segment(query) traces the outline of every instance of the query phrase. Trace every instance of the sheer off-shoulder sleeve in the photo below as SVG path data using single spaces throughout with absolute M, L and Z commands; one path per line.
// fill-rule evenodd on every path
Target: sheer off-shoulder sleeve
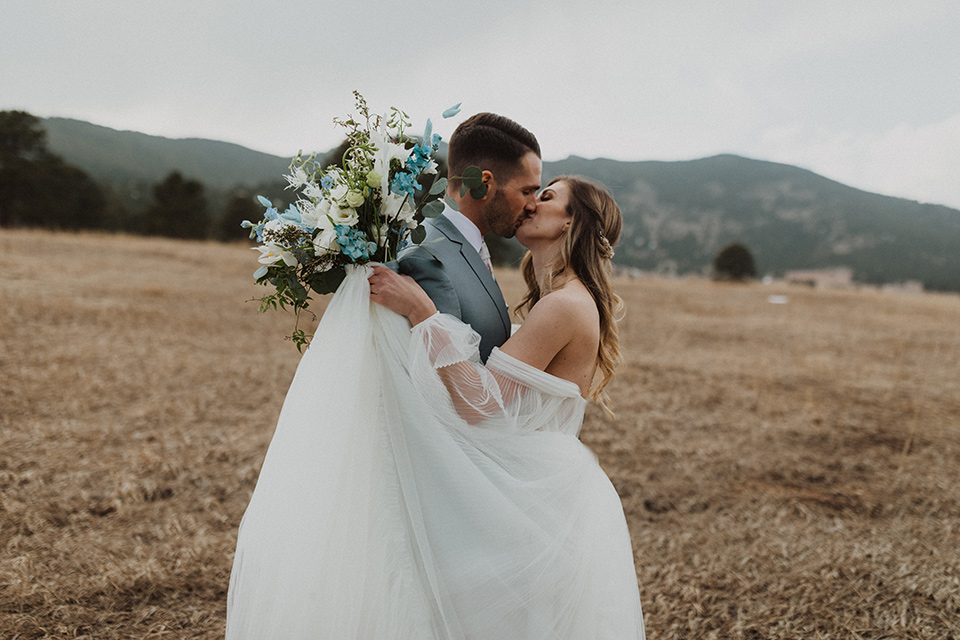
M 416 384 L 433 406 L 451 408 L 459 418 L 471 425 L 482 423 L 487 427 L 498 427 L 514 430 L 536 429 L 539 425 L 538 414 L 556 416 L 556 407 L 551 406 L 573 398 L 580 399 L 578 385 L 548 374 L 495 349 L 484 366 L 480 361 L 478 347 L 480 338 L 471 327 L 454 317 L 438 313 L 415 326 L 411 338 L 410 353 L 411 373 Z

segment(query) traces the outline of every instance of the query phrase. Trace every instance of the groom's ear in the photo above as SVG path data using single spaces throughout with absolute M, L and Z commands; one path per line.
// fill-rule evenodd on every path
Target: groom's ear
M 494 177 L 492 172 L 488 170 L 482 170 L 482 183 L 488 187 L 484 196 L 481 200 L 487 199 L 485 198 L 490 195 L 490 187 L 496 187 L 496 181 Z

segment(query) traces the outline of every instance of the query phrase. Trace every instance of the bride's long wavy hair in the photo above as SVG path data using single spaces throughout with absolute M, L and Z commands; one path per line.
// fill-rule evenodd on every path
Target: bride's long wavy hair
M 610 280 L 612 248 L 619 240 L 622 228 L 622 214 L 612 195 L 603 187 L 581 176 L 561 176 L 551 180 L 550 185 L 562 181 L 568 185 L 570 198 L 566 208 L 572 219 L 558 256 L 545 277 L 542 290 L 536 278 L 531 253 L 527 252 L 521 264 L 521 271 L 528 288 L 517 309 L 517 314 L 522 318 L 540 298 L 551 291 L 554 279 L 569 267 L 591 293 L 597 305 L 600 321 L 600 337 L 597 360 L 598 372 L 591 385 L 589 395 L 608 415 L 613 416 L 605 389 L 622 363 L 622 358 L 617 324 L 623 315 L 622 299 L 613 291 Z

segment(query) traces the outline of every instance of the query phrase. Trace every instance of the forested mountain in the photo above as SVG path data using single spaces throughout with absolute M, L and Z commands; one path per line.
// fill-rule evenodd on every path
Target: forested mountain
M 49 148 L 68 162 L 82 168 L 97 179 L 115 185 L 122 185 L 142 182 L 155 183 L 175 170 L 214 189 L 228 189 L 243 185 L 251 186 L 276 179 L 287 170 L 291 159 L 254 151 L 232 143 L 200 139 L 172 139 L 129 131 L 120 131 L 82 121 L 62 118 L 48 118 L 44 121 Z
M 782 275 L 785 270 L 845 266 L 853 268 L 855 281 L 873 283 L 919 280 L 932 289 L 960 290 L 960 211 L 943 206 L 921 203 L 861 191 L 793 166 L 726 155 L 682 162 L 620 162 L 603 159 L 590 160 L 574 157 L 544 165 L 545 178 L 563 174 L 581 174 L 603 182 L 612 190 L 625 215 L 625 231 L 617 256 L 621 264 L 655 271 L 681 273 L 703 271 L 720 249 L 733 242 L 743 243 L 754 253 L 759 272 Z
M 615 260 L 618 265 L 666 273 L 704 273 L 720 249 L 733 242 L 744 243 L 755 256 L 759 274 L 782 275 L 786 269 L 852 267 L 856 281 L 874 283 L 920 280 L 931 289 L 960 290 L 960 210 L 864 192 L 793 166 L 726 155 L 683 162 L 625 162 L 574 157 L 544 164 L 544 180 L 560 174 L 580 174 L 596 179 L 611 188 L 624 213 L 625 229 Z M 157 183 L 174 170 L 219 190 L 278 184 L 290 161 L 228 143 L 197 139 L 175 140 L 131 132 L 122 132 L 74 120 L 52 118 L 45 120 L 51 150 L 98 179 L 116 186 Z

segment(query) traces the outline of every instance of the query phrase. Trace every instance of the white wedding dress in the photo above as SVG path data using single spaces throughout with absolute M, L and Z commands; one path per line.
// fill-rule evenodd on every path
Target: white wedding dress
M 411 330 L 406 319 L 370 302 L 366 268 L 353 268 L 331 301 L 291 384 L 252 499 L 241 523 L 228 596 L 227 640 L 448 640 L 636 639 L 645 637 L 630 539 L 619 498 L 594 456 L 577 438 L 586 404 L 577 387 L 495 350 L 484 367 L 478 363 L 478 335 L 456 318 L 438 314 Z

